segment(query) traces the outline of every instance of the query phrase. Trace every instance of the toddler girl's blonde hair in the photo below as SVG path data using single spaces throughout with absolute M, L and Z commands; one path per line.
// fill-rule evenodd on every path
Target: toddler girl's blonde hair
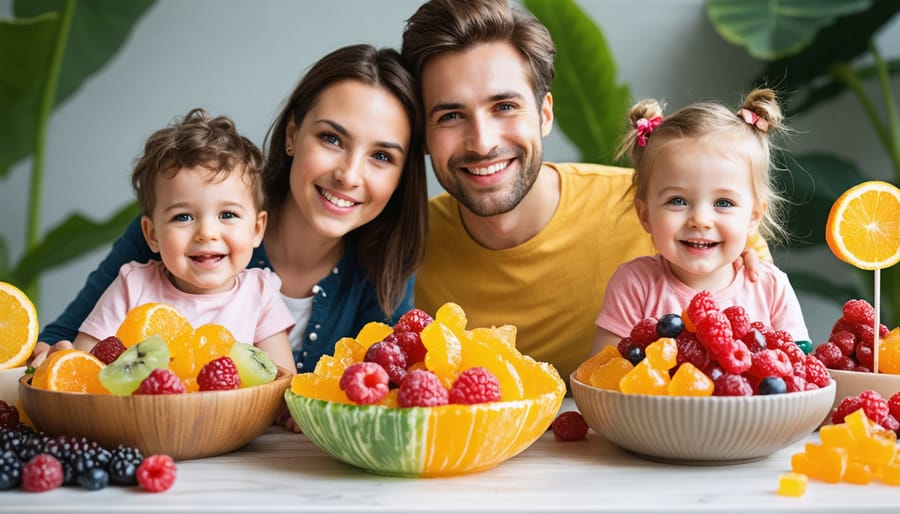
M 772 89 L 759 88 L 749 92 L 739 109 L 731 110 L 717 103 L 697 103 L 686 107 L 669 116 L 663 117 L 663 106 L 654 99 L 642 100 L 632 107 L 628 116 L 628 128 L 619 147 L 619 156 L 628 155 L 635 171 L 631 188 L 636 200 L 646 200 L 650 171 L 657 154 L 667 144 L 679 139 L 696 138 L 710 145 L 719 145 L 731 152 L 740 154 L 746 159 L 757 206 L 763 214 L 758 231 L 766 241 L 776 241 L 784 237 L 785 232 L 780 223 L 783 198 L 776 192 L 771 175 L 772 155 L 777 148 L 771 140 L 773 134 L 784 132 L 784 118 L 775 93 Z

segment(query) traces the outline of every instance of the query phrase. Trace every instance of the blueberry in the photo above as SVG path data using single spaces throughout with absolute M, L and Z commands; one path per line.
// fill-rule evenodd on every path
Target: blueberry
M 786 384 L 781 377 L 766 377 L 760 382 L 759 389 L 759 395 L 781 394 L 785 394 L 787 390 Z
M 657 333 L 660 337 L 675 338 L 680 335 L 684 328 L 684 324 L 681 318 L 678 314 L 666 314 L 659 319 L 656 328 Z
M 101 468 L 92 468 L 87 470 L 79 475 L 77 481 L 84 489 L 91 490 L 99 490 L 105 488 L 109 481 L 109 476 L 107 472 Z
M 631 363 L 636 366 L 638 364 L 645 358 L 645 352 L 643 347 L 637 346 L 630 346 L 627 351 L 626 358 Z

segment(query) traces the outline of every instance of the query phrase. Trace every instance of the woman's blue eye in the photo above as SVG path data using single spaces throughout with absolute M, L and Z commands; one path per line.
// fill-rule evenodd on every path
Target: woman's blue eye
M 385 152 L 376 152 L 373 156 L 376 160 L 387 163 L 389 163 L 393 162 L 391 155 Z
M 439 122 L 453 120 L 458 119 L 461 117 L 460 113 L 456 112 L 452 112 L 441 115 L 438 119 Z
M 339 145 L 340 143 L 340 139 L 336 136 L 333 134 L 327 133 L 320 136 L 323 141 L 329 144 L 334 145 Z

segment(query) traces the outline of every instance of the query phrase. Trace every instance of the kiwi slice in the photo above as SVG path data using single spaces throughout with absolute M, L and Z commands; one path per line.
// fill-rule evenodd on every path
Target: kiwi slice
M 228 355 L 234 362 L 237 368 L 241 383 L 241 387 L 250 387 L 263 384 L 268 383 L 274 380 L 277 374 L 277 368 L 268 353 L 251 344 L 236 342 L 232 346 Z
M 111 393 L 117 395 L 129 395 L 139 387 L 141 383 L 154 369 L 161 368 L 166 369 L 169 364 L 169 348 L 163 339 L 158 335 L 154 335 L 129 348 L 114 361 L 100 371 L 99 378 L 104 387 Z

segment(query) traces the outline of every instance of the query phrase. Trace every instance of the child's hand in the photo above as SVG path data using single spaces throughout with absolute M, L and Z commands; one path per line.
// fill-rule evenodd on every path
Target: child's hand
M 39 342 L 36 344 L 32 354 L 29 366 L 36 368 L 53 352 L 65 349 L 70 349 L 74 348 L 73 342 L 66 340 L 61 340 L 52 346 L 44 342 Z
M 739 272 L 744 268 L 746 268 L 746 272 L 751 281 L 754 282 L 758 279 L 759 256 L 755 250 L 747 247 L 735 261 L 733 264 L 736 271 Z

